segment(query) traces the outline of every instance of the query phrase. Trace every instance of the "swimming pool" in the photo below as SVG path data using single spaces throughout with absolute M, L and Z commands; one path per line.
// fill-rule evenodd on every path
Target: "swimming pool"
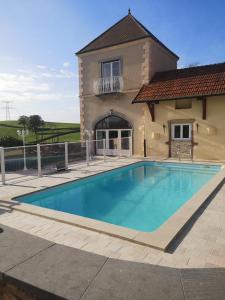
M 133 229 L 144 232 L 151 232 L 156 230 L 166 221 L 186 202 L 208 182 L 213 176 L 219 172 L 220 166 L 193 164 L 144 162 L 139 162 L 134 164 L 72 182 L 20 197 L 16 199 L 21 202 L 85 217 Z

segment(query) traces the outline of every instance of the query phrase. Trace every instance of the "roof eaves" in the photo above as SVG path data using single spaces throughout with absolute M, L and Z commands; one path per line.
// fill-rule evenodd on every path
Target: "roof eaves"
M 193 98 L 206 97 L 221 96 L 225 95 L 225 91 L 220 93 L 204 94 L 192 95 L 184 96 L 168 97 L 157 99 L 149 99 L 149 98 L 144 100 L 140 100 L 136 99 L 137 95 L 135 98 L 132 102 L 132 104 L 143 103 L 154 101 L 167 101 L 183 99 L 189 99 Z
M 138 97 L 144 88 L 148 86 L 149 85 L 143 84 L 136 96 L 135 97 L 133 101 L 132 99 L 132 104 L 136 103 L 136 101 Z

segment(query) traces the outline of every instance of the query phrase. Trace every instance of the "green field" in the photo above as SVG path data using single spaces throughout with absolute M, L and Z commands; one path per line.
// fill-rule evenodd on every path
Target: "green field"
M 38 133 L 38 142 L 42 143 L 46 143 L 72 141 L 79 140 L 80 138 L 80 134 L 79 130 L 80 124 L 70 123 L 50 122 L 46 122 L 45 124 Z M 0 137 L 5 136 L 9 136 L 18 137 L 17 132 L 18 129 L 22 129 L 22 126 L 18 125 L 18 121 L 0 121 Z M 36 142 L 36 138 L 34 134 L 30 133 L 26 138 L 27 143 L 34 143 Z

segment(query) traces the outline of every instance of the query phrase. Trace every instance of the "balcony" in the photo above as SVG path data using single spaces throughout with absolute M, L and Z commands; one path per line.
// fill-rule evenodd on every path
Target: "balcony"
M 116 93 L 121 93 L 123 88 L 123 78 L 120 76 L 111 76 L 113 77 L 98 78 L 98 79 L 94 81 L 94 91 L 95 95 L 100 95 Z

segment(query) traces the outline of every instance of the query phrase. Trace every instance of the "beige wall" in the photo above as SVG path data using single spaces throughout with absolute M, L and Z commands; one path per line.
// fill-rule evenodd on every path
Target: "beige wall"
M 128 94 L 122 95 L 118 97 L 112 97 L 112 96 L 108 99 L 102 100 L 96 97 L 89 97 L 85 98 L 85 118 L 84 125 L 85 123 L 85 128 L 89 130 L 94 129 L 96 122 L 109 114 L 111 109 L 114 114 L 123 116 L 130 122 L 133 127 L 133 140 L 134 152 L 141 155 L 143 154 L 143 150 L 141 146 L 143 143 L 143 133 L 141 127 L 143 123 L 142 105 L 139 106 L 130 104 L 136 93 L 130 93 Z
M 198 145 L 194 146 L 194 159 L 199 160 L 225 160 L 225 119 L 224 115 L 225 109 L 225 96 L 219 96 L 215 97 L 209 97 L 207 100 L 207 119 L 202 121 L 202 105 L 200 100 L 193 99 L 191 109 L 175 109 L 175 101 L 169 101 L 161 102 L 156 105 L 155 112 L 156 119 L 155 122 L 151 122 L 151 118 L 146 105 L 145 109 L 145 113 L 147 148 L 148 155 L 154 155 L 162 157 L 168 157 L 169 149 L 168 145 L 166 143 L 169 139 L 168 121 L 176 119 L 194 119 L 193 128 L 193 132 L 194 142 L 198 143 Z M 167 126 L 164 134 L 163 128 L 163 123 Z M 197 130 L 197 122 L 198 124 L 198 133 Z
M 142 117 L 142 112 L 141 107 L 134 107 L 131 103 L 137 93 L 142 85 L 148 71 L 146 68 L 146 63 L 145 46 L 146 40 L 142 40 L 133 42 L 124 45 L 116 46 L 84 54 L 79 56 L 80 97 L 81 121 L 81 128 L 82 138 L 84 138 L 84 129 L 93 130 L 97 121 L 101 118 L 105 117 L 112 109 L 115 113 L 124 115 L 127 119 L 135 128 L 138 127 Z M 123 93 L 119 95 L 113 95 L 95 96 L 93 87 L 94 81 L 101 77 L 101 61 L 110 60 L 120 58 L 122 63 L 122 75 L 124 83 Z M 136 138 L 134 148 L 137 149 L 136 142 Z M 136 135 L 136 129 L 134 134 Z
M 90 52 L 85 54 L 79 55 L 80 61 L 79 68 L 83 70 L 79 74 L 82 78 L 83 83 L 82 90 L 80 90 L 80 94 L 84 96 L 89 95 L 93 95 L 93 81 L 101 76 L 101 62 L 104 61 L 120 58 L 122 62 L 122 74 L 124 82 L 124 92 L 131 90 L 136 90 L 140 88 L 143 83 L 148 83 L 154 73 L 158 71 L 163 71 L 171 69 L 176 69 L 177 65 L 177 58 L 154 41 L 149 38 L 147 38 L 125 44 Z
M 84 81 L 83 87 L 84 95 L 93 95 L 93 81 L 101 77 L 101 62 L 107 60 L 111 60 L 115 59 L 120 58 L 122 63 L 122 72 L 124 83 L 124 90 L 137 89 L 141 87 L 142 81 L 142 74 L 143 52 L 143 48 L 144 42 L 140 41 L 138 42 L 130 43 L 126 47 L 122 46 L 112 47 L 109 49 L 99 51 L 95 51 L 83 56 L 82 58 L 83 64 L 83 83 Z
M 151 117 L 146 104 L 131 104 L 135 96 L 143 83 L 148 83 L 153 73 L 160 71 L 176 68 L 177 59 L 168 52 L 153 41 L 149 38 L 84 54 L 79 55 L 80 100 L 81 116 L 81 130 L 83 135 L 84 129 L 93 130 L 97 121 L 106 116 L 112 111 L 115 114 L 123 116 L 133 125 L 133 132 L 134 154 L 143 155 L 143 141 L 145 136 L 147 143 L 147 154 L 160 157 L 168 157 L 169 153 L 169 147 L 167 143 L 169 140 L 169 129 L 168 122 L 175 119 L 182 120 L 193 119 L 193 132 L 194 140 L 197 144 L 194 148 L 193 154 L 195 159 L 200 160 L 225 160 L 225 120 L 224 116 L 225 108 L 225 96 L 215 97 L 211 97 L 207 99 L 207 119 L 202 121 L 202 104 L 200 100 L 192 99 L 192 109 L 175 109 L 175 101 L 165 101 L 161 102 L 155 106 L 155 122 L 151 122 Z M 124 82 L 123 94 L 115 95 L 95 96 L 93 89 L 93 82 L 101 76 L 100 71 L 100 65 L 101 61 L 114 59 L 115 58 L 122 58 L 122 74 Z M 166 124 L 165 133 L 162 124 Z M 197 122 L 199 126 L 197 131 Z
M 80 85 L 81 133 L 82 138 L 84 138 L 84 129 L 93 130 L 98 119 L 105 117 L 112 110 L 117 114 L 124 115 L 127 120 L 133 125 L 133 132 L 134 150 L 135 154 L 143 155 L 143 141 L 144 135 L 143 131 L 144 117 L 143 109 L 144 105 L 131 105 L 132 101 L 139 90 L 144 83 L 148 83 L 150 79 L 151 70 L 151 64 L 156 70 L 155 63 L 162 69 L 175 68 L 177 59 L 164 50 L 161 51 L 161 47 L 156 48 L 155 43 L 149 38 L 132 42 L 79 55 L 79 73 Z M 95 80 L 101 77 L 101 61 L 116 59 L 120 58 L 122 62 L 122 75 L 124 83 L 123 93 L 119 95 L 105 95 L 100 97 L 95 96 L 93 86 Z
M 178 68 L 177 67 L 177 59 L 170 53 L 165 49 L 160 46 L 159 44 L 154 41 L 151 41 L 149 46 L 150 48 L 149 54 L 150 56 L 150 68 L 149 73 L 150 71 L 150 79 L 154 74 L 156 72 L 165 71 Z

